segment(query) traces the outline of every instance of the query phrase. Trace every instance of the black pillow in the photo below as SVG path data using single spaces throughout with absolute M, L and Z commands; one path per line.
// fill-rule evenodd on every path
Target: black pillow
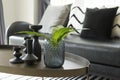
M 114 19 L 116 14 L 116 12 L 118 8 L 119 7 L 114 7 L 116 8 L 111 8 L 99 9 L 95 8 L 93 9 L 87 8 L 86 11 L 85 17 L 84 21 L 83 28 L 88 28 L 88 30 L 82 30 L 81 35 L 80 33 L 80 37 L 84 38 L 97 39 L 110 39 L 111 33 L 112 28 Z

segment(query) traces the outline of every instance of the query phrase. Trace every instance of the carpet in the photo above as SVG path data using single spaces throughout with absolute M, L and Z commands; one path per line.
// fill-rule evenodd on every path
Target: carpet
M 37 77 L 29 76 L 17 75 L 5 73 L 0 73 L 0 80 L 42 80 L 42 77 Z M 45 77 L 44 80 L 88 80 L 86 78 L 88 77 L 85 76 L 76 76 L 72 77 L 53 77 L 55 78 L 51 77 Z M 103 76 L 94 74 L 89 74 L 89 80 L 120 80 L 120 79 L 117 79 Z

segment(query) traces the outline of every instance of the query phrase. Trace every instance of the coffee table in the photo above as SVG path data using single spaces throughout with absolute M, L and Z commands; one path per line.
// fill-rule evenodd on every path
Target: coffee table
M 26 75 L 33 76 L 48 77 L 70 77 L 75 76 L 86 75 L 88 74 L 90 62 L 86 59 L 80 56 L 76 55 L 75 55 L 71 53 L 66 52 L 65 55 L 65 61 L 63 65 L 63 67 L 59 68 L 49 68 L 45 67 L 43 59 L 41 62 L 40 62 L 33 65 L 26 65 L 25 63 L 19 64 L 13 64 L 9 63 L 9 61 L 13 56 L 13 49 L 12 51 L 13 46 L 1 45 L 0 48 L 0 72 L 10 73 L 15 74 Z

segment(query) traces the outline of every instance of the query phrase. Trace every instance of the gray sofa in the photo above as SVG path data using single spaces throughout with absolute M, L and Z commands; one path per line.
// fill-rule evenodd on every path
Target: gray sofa
M 70 52 L 77 55 L 82 56 L 86 58 L 91 62 L 90 71 L 92 73 L 93 73 L 109 76 L 115 78 L 120 79 L 120 41 L 119 39 L 99 41 L 95 40 L 83 39 L 81 38 L 77 35 L 70 35 L 65 39 L 66 51 L 69 52 Z M 8 31 L 6 31 L 6 35 L 8 44 L 11 45 L 16 45 L 16 42 L 19 46 L 19 44 L 22 45 L 22 43 L 24 40 L 23 36 L 27 36 L 25 35 L 18 35 L 10 34 L 11 30 L 8 29 Z M 13 23 L 12 26 L 13 27 L 13 24 L 17 24 L 18 25 L 14 25 L 15 28 L 15 26 L 19 27 L 19 26 L 20 25 L 25 27 L 29 27 L 29 25 L 26 25 L 26 22 L 20 22 L 22 21 Z M 30 30 L 27 28 L 23 29 L 21 30 Z M 42 40 L 40 40 L 40 41 L 42 45 Z M 8 28 L 12 29 L 10 28 L 11 26 Z M 20 27 L 20 28 L 24 28 L 22 27 Z M 12 32 L 14 31 L 13 29 Z M 29 24 L 28 22 L 27 24 Z
M 92 73 L 100 74 L 102 75 L 109 76 L 115 78 L 117 79 L 115 80 L 120 80 L 120 39 L 116 39 L 100 41 L 87 39 L 80 38 L 79 36 L 74 34 L 75 35 L 71 35 L 69 36 L 65 39 L 66 51 L 69 52 L 70 52 L 77 55 L 82 56 L 86 58 L 91 62 L 90 71 Z M 29 23 L 21 21 L 19 22 L 20 21 L 16 22 L 10 25 L 6 32 L 6 41 L 8 45 L 22 45 L 23 40 L 24 41 L 23 37 L 27 35 L 16 35 L 13 33 L 23 30 L 30 30 L 28 29 L 29 27 Z M 40 41 L 42 45 L 42 40 L 40 40 Z M 77 10 L 79 10 L 78 8 Z

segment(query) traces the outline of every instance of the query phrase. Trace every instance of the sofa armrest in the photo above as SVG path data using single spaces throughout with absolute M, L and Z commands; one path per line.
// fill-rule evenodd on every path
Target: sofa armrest
M 9 44 L 9 37 L 13 35 L 17 32 L 26 30 L 31 31 L 29 28 L 29 25 L 32 25 L 30 23 L 22 21 L 17 21 L 13 23 L 7 28 L 5 35 L 6 44 Z

